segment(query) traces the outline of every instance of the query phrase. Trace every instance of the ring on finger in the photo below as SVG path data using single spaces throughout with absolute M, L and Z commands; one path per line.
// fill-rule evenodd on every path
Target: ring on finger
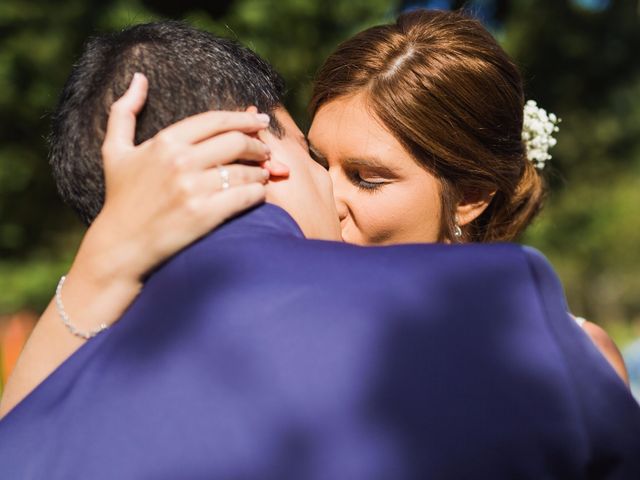
M 230 188 L 230 179 L 229 170 L 223 166 L 217 166 L 220 177 L 222 190 L 226 190 Z

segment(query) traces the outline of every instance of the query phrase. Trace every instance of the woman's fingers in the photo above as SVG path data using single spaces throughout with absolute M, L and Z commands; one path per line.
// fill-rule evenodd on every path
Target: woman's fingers
M 290 172 L 290 168 L 285 164 L 279 161 L 271 159 L 264 163 L 264 168 L 268 170 L 271 177 L 276 177 L 285 178 L 289 176 Z
M 136 116 L 142 109 L 146 101 L 148 90 L 148 80 L 142 73 L 135 73 L 129 87 L 124 95 L 114 102 L 111 107 L 103 147 L 113 153 L 113 149 L 119 149 L 132 147 L 134 143 L 136 123 Z
M 216 193 L 209 198 L 204 205 L 205 217 L 209 219 L 212 228 L 247 209 L 263 202 L 266 197 L 266 190 L 264 185 L 257 183 L 250 183 Z
M 268 146 L 258 139 L 237 131 L 222 134 L 193 146 L 189 154 L 189 161 L 199 168 L 207 168 L 230 163 L 240 160 L 262 162 L 269 160 L 270 156 L 270 150 Z
M 265 169 L 255 166 L 233 165 L 223 167 L 208 169 L 203 172 L 198 172 L 196 178 L 193 182 L 193 189 L 199 192 L 216 192 L 254 183 L 259 184 L 264 184 L 268 180 L 269 172 Z
M 210 111 L 192 116 L 182 120 L 164 129 L 158 134 L 159 138 L 163 138 L 167 141 L 185 144 L 194 144 L 219 134 L 235 130 L 247 133 L 254 133 L 259 131 L 268 127 L 269 123 L 269 116 L 265 114 L 259 114 L 248 112 L 218 111 Z

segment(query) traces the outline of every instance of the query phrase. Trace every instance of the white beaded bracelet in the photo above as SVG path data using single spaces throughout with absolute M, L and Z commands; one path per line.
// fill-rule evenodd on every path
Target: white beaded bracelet
M 57 286 L 55 296 L 58 314 L 59 314 L 64 324 L 72 334 L 84 339 L 87 340 L 95 336 L 108 328 L 107 324 L 101 324 L 96 328 L 87 332 L 80 331 L 72 324 L 70 319 L 64 308 L 62 300 L 62 288 L 67 276 L 62 276 Z

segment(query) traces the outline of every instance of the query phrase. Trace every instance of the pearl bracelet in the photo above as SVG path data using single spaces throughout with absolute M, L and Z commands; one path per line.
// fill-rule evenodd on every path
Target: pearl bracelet
M 67 329 L 74 335 L 87 340 L 95 336 L 109 327 L 103 323 L 96 328 L 87 332 L 80 331 L 72 324 L 70 319 L 64 308 L 62 300 L 62 288 L 67 276 L 62 276 L 57 286 L 55 296 L 58 313 Z

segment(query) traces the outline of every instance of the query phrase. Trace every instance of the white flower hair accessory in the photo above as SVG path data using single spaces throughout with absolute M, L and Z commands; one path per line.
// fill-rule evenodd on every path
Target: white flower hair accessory
M 546 162 L 552 158 L 548 152 L 550 148 L 556 145 L 557 141 L 552 134 L 559 131 L 558 123 L 562 120 L 552 113 L 547 113 L 545 109 L 540 108 L 534 100 L 528 100 L 524 107 L 524 116 L 522 138 L 525 143 L 527 157 L 534 165 L 537 169 L 542 170 L 545 166 Z

